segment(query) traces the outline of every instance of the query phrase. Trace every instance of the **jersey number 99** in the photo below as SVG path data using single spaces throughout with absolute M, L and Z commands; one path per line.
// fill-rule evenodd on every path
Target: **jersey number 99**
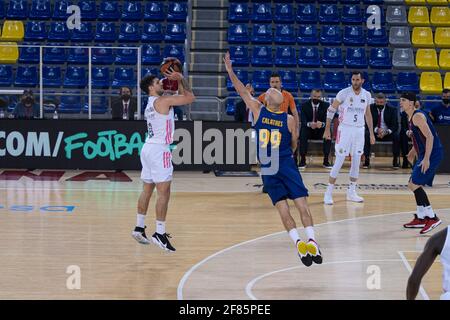
M 259 132 L 259 140 L 262 148 L 266 148 L 270 141 L 270 143 L 272 148 L 278 148 L 281 142 L 281 134 L 278 130 L 274 130 L 270 131 L 267 129 L 261 129 Z

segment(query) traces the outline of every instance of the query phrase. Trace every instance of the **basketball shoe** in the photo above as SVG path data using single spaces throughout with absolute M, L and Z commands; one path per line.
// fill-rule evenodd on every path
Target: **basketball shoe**
M 154 244 L 158 246 L 162 249 L 171 252 L 175 252 L 176 250 L 171 244 L 169 240 L 169 238 L 171 238 L 172 237 L 168 234 L 167 233 L 161 234 L 155 232 L 152 236 L 152 240 Z
M 311 255 L 312 259 L 313 262 L 317 264 L 322 264 L 322 255 L 318 245 L 317 242 L 310 238 L 306 245 L 308 253 Z
M 358 203 L 364 202 L 364 199 L 358 195 L 357 196 L 356 190 L 351 189 L 349 188 L 347 192 L 347 200 L 349 201 L 356 202 L 360 202 Z
M 425 234 L 432 230 L 441 224 L 443 222 L 436 216 L 433 218 L 425 217 L 425 225 L 421 231 L 420 230 L 420 234 Z
M 137 225 L 132 233 L 132 237 L 138 242 L 142 244 L 150 244 L 151 242 L 147 237 L 145 233 L 145 231 L 146 225 L 144 228 L 138 227 L 137 227 Z
M 426 220 L 424 219 L 418 218 L 417 214 L 414 214 L 414 218 L 410 222 L 403 225 L 405 229 L 406 228 L 424 228 L 426 224 Z
M 333 205 L 334 201 L 333 203 L 332 193 L 327 190 L 324 195 L 324 203 L 327 205 Z
M 307 244 L 304 242 L 300 240 L 298 240 L 296 244 L 297 248 L 298 255 L 300 258 L 303 264 L 308 267 L 312 265 L 312 258 L 310 254 L 308 253 Z

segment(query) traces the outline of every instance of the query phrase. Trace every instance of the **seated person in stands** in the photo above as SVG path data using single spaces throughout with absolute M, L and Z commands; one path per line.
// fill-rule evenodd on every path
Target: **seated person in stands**
M 31 90 L 24 90 L 23 94 L 20 100 L 16 105 L 13 111 L 14 118 L 19 119 L 27 119 L 40 118 L 40 109 L 39 105 L 35 102 L 35 98 Z
M 375 98 L 375 103 L 370 105 L 373 121 L 373 125 L 376 141 L 392 141 L 393 165 L 394 168 L 400 168 L 399 160 L 400 152 L 399 127 L 399 111 L 394 107 L 387 104 L 387 99 L 383 93 L 378 93 Z M 370 168 L 370 157 L 371 151 L 370 138 L 367 124 L 366 123 L 365 143 L 364 152 L 365 160 L 363 168 Z
M 241 98 L 236 104 L 236 108 L 234 117 L 236 122 L 251 122 L 252 117 L 250 111 L 243 100 Z M 253 87 L 249 82 L 246 86 L 247 92 L 248 90 L 253 97 L 255 95 L 255 91 Z
M 301 169 L 306 167 L 306 156 L 308 148 L 308 139 L 323 140 L 323 167 L 330 168 L 332 167 L 329 161 L 329 156 L 331 148 L 331 140 L 327 140 L 323 139 L 326 122 L 327 110 L 330 104 L 322 100 L 322 92 L 319 88 L 311 91 L 311 96 L 309 100 L 301 105 L 300 110 L 301 124 L 301 128 L 299 140 L 299 149 L 300 161 L 299 166 Z
M 134 120 L 134 115 L 137 110 L 137 102 L 136 98 L 132 97 L 132 89 L 128 87 L 121 87 L 120 90 L 120 97 L 113 100 L 111 105 L 112 111 L 112 120 Z
M 450 89 L 444 89 L 442 95 L 442 103 L 440 106 L 433 109 L 431 111 L 429 114 L 433 122 L 437 124 L 441 124 L 450 125 Z

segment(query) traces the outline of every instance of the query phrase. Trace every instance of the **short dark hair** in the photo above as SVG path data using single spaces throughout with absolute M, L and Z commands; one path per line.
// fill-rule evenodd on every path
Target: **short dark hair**
M 125 88 L 129 89 L 131 96 L 133 93 L 133 91 L 131 87 L 127 86 L 122 86 L 120 89 L 120 93 L 122 93 L 122 90 Z
M 154 84 L 154 80 L 158 78 L 156 75 L 150 74 L 141 79 L 140 86 L 141 90 L 147 94 L 148 96 L 149 94 L 149 90 L 148 88 Z
M 362 72 L 360 71 L 354 70 L 356 71 L 352 71 L 352 76 L 355 75 L 360 75 L 363 80 L 364 78 L 364 76 Z
M 277 73 L 275 72 L 271 74 L 270 78 L 276 78 L 276 77 L 280 79 L 281 81 L 281 76 Z
M 441 92 L 444 94 L 450 93 L 450 89 L 446 88 Z

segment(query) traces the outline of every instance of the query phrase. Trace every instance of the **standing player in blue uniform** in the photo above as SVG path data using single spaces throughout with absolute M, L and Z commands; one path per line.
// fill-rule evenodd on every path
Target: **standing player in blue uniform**
M 253 114 L 257 139 L 257 152 L 259 161 L 261 165 L 261 173 L 264 187 L 278 211 L 284 226 L 292 240 L 296 245 L 298 254 L 303 264 L 310 267 L 313 263 L 322 264 L 322 255 L 314 236 L 313 220 L 307 202 L 308 191 L 305 187 L 293 157 L 293 150 L 296 150 L 298 137 L 297 128 L 294 118 L 286 113 L 279 110 L 283 100 L 282 92 L 274 88 L 268 89 L 265 96 L 266 107 L 252 97 L 244 85 L 237 77 L 232 68 L 232 63 L 228 52 L 224 59 L 226 69 L 234 87 Z M 294 220 L 290 213 L 287 199 L 292 199 L 299 213 L 306 232 L 307 242 L 301 240 Z
M 413 147 L 408 155 L 408 159 L 412 164 L 416 157 L 417 161 L 413 167 L 411 177 L 408 186 L 410 190 L 414 192 L 417 205 L 417 211 L 412 221 L 404 225 L 405 228 L 421 228 L 420 234 L 425 234 L 438 226 L 441 222 L 434 212 L 426 193 L 422 187 L 426 185 L 431 186 L 437 169 L 443 157 L 443 149 L 440 140 L 434 127 L 430 119 L 426 113 L 415 108 L 417 99 L 415 93 L 409 92 L 401 95 L 400 104 L 408 116 L 410 129 L 412 132 Z

